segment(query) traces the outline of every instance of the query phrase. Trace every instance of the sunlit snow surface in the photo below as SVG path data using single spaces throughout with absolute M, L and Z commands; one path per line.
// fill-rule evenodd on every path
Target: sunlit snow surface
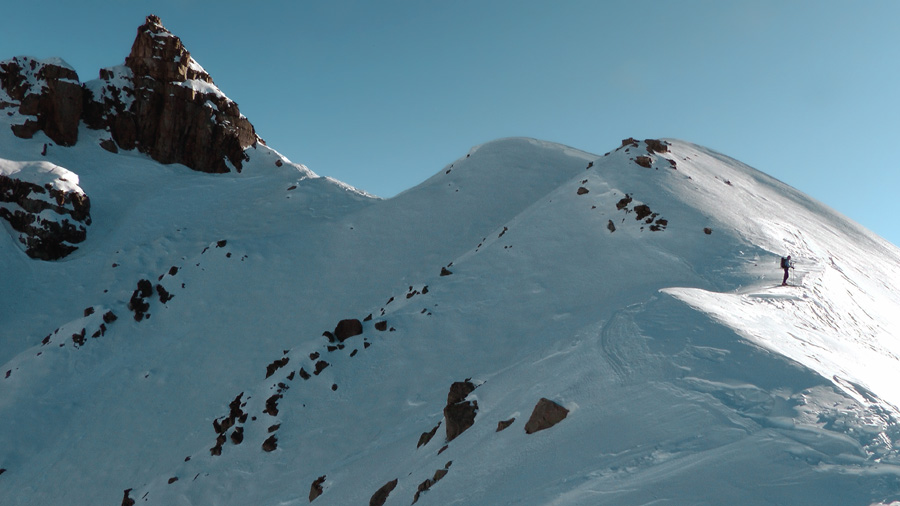
M 30 261 L 10 241 L 0 241 L 0 322 L 0 502 L 4 504 L 121 504 L 125 489 L 139 505 L 307 505 L 311 483 L 325 475 L 317 505 L 365 504 L 385 482 L 399 480 L 385 504 L 410 505 L 419 485 L 441 468 L 449 472 L 415 503 L 427 505 L 770 504 L 876 504 L 900 500 L 897 368 L 900 251 L 808 198 L 744 165 L 694 145 L 671 140 L 668 152 L 649 155 L 643 142 L 601 156 L 531 139 L 504 139 L 474 148 L 418 186 L 384 201 L 294 165 L 263 145 L 251 149 L 242 174 L 211 175 L 157 164 L 134 152 L 108 153 L 97 146 L 102 134 L 83 129 L 76 148 L 50 147 L 45 160 L 75 173 L 92 202 L 93 227 L 81 249 L 60 262 Z M 417 448 L 418 438 L 441 422 L 450 384 L 470 378 L 478 387 L 467 399 L 479 402 L 474 425 L 447 445 L 443 422 L 431 442 Z M 219 457 L 209 454 L 216 441 L 213 420 L 221 421 L 238 395 L 247 418 L 240 445 L 226 440 Z M 569 408 L 568 418 L 550 429 L 527 436 L 522 428 L 541 396 Z M 148 298 L 150 318 L 137 323 L 126 307 L 140 278 L 165 287 L 173 299 Z M 31 142 L 2 137 L 5 160 L 38 161 L 44 139 L 40 133 Z M 362 333 L 331 352 L 323 335 L 344 318 L 365 319 Z M 797 261 L 792 287 L 782 287 L 778 258 L 790 252 Z M 277 415 L 266 413 L 266 401 L 280 390 Z M 93 339 L 108 310 L 119 318 Z M 304 381 L 298 371 L 312 372 L 320 359 L 329 366 Z M 636 218 L 640 204 L 652 209 L 651 223 Z M 288 363 L 266 378 L 267 365 L 285 357 Z M 278 449 L 266 453 L 260 446 L 274 434 Z M 637 156 L 653 156 L 651 169 L 634 163 Z M 83 329 L 88 337 L 80 347 L 71 338 Z M 497 422 L 513 418 L 511 427 L 497 433 Z

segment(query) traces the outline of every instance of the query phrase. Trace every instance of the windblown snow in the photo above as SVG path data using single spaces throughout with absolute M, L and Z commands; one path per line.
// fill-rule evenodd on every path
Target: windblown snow
M 97 146 L 103 134 L 82 128 L 77 147 L 41 149 L 47 138 L 14 139 L 3 124 L 4 175 L 16 167 L 52 168 L 91 197 L 93 225 L 80 249 L 58 262 L 31 261 L 11 240 L 0 236 L 0 425 L 0 496 L 3 504 L 318 505 L 375 504 L 388 505 L 885 504 L 900 500 L 897 370 L 900 362 L 900 250 L 786 185 L 723 155 L 682 141 L 629 141 L 604 156 L 534 139 L 502 139 L 474 148 L 426 181 L 391 199 L 380 199 L 314 173 L 258 143 L 241 174 L 211 175 L 156 163 L 135 152 L 110 153 Z M 568 411 L 555 425 L 529 434 L 523 429 L 542 397 Z M 782 287 L 778 258 L 789 253 L 797 260 L 790 286 Z M 445 431 L 459 423 L 466 427 L 452 438 Z M 447 398 L 464 385 L 462 399 Z

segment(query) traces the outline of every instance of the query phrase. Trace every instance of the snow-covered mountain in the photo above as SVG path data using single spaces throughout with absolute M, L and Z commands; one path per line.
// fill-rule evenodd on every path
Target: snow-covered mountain
M 107 84 L 85 83 L 94 104 L 107 100 L 101 122 L 76 121 L 75 144 L 62 147 L 50 113 L 30 116 L 25 91 L 0 98 L 0 206 L 0 287 L 0 504 L 294 505 L 381 505 L 886 504 L 900 500 L 900 387 L 900 250 L 786 185 L 721 154 L 680 140 L 629 140 L 603 156 L 533 139 L 504 139 L 477 146 L 417 186 L 391 199 L 380 199 L 291 162 L 257 138 L 252 128 L 227 130 L 239 113 L 199 65 L 153 18 L 145 25 L 178 56 L 178 68 L 221 103 L 177 110 L 201 111 L 218 136 L 210 153 L 190 154 L 179 144 L 151 147 L 126 133 L 166 124 L 123 95 L 134 88 L 134 49 L 125 66 L 106 71 Z M 791 253 L 796 261 L 790 286 L 781 286 L 780 256 Z M 40 95 L 40 63 L 65 69 L 64 61 L 37 62 L 25 82 Z M 217 168 L 203 173 L 164 157 L 163 152 Z M 27 252 L 51 237 L 53 255 Z M 195 133 L 207 123 L 192 118 L 179 127 Z M 51 232 L 57 229 L 78 232 L 76 241 Z

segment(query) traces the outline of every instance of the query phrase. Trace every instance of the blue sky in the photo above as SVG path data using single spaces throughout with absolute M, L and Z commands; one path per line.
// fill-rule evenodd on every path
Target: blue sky
M 95 78 L 100 68 L 123 63 L 139 26 L 147 14 L 156 13 L 250 120 L 269 145 L 319 174 L 333 177 L 385 198 L 414 186 L 478 144 L 502 137 L 525 136 L 554 141 L 602 155 L 625 138 L 672 137 L 707 146 L 762 170 L 821 201 L 896 244 L 900 244 L 900 165 L 894 151 L 900 144 L 900 29 L 900 1 L 789 1 L 506 1 L 266 1 L 69 1 L 31 0 L 4 6 L 0 22 L 0 60 L 22 54 L 39 57 L 60 56 L 76 68 L 82 81 Z

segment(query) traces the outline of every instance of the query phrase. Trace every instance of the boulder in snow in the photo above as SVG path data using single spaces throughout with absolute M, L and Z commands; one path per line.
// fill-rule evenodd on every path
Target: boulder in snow
M 333 333 L 338 342 L 342 342 L 349 338 L 363 333 L 362 323 L 357 319 L 346 319 L 340 321 L 336 327 Z
M 536 405 L 528 421 L 525 426 L 525 433 L 530 434 L 552 427 L 564 419 L 565 419 L 569 411 L 565 408 L 556 403 L 545 398 L 541 398 Z
M 453 440 L 474 424 L 476 413 L 478 408 L 477 401 L 465 401 L 465 398 L 477 387 L 467 379 L 466 381 L 453 383 L 449 392 L 447 404 L 444 410 L 444 414 L 446 422 L 446 439 L 448 442 Z

